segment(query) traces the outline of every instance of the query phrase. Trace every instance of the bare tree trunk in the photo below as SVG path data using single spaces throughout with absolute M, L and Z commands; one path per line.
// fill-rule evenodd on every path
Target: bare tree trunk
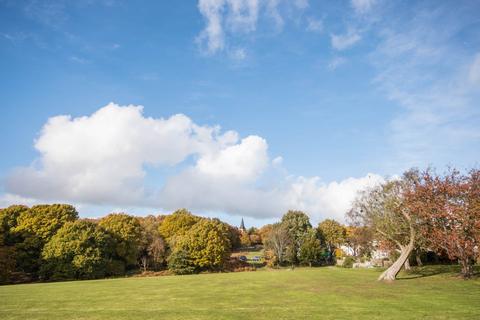
M 410 262 L 409 264 L 409 259 L 408 257 L 404 263 L 404 267 L 406 271 L 410 271 L 411 269 Z
M 417 252 L 415 256 L 416 260 L 417 266 L 422 267 L 423 265 L 421 258 L 419 253 Z
M 407 246 L 401 246 L 401 254 L 399 258 L 386 270 L 382 273 L 378 279 L 378 281 L 395 281 L 396 277 L 408 259 L 414 247 L 415 235 L 415 231 L 410 220 L 409 216 L 405 216 L 409 220 L 410 226 L 410 237 L 409 242 Z
M 466 258 L 467 259 L 461 259 L 460 262 L 462 269 L 462 276 L 464 279 L 468 279 L 472 277 L 473 273 L 473 268 L 470 259 Z

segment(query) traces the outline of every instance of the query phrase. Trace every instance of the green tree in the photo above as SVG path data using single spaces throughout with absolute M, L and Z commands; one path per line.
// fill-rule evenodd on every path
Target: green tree
M 242 246 L 241 239 L 242 232 L 236 227 L 232 226 L 228 224 L 225 224 L 228 229 L 228 235 L 231 245 L 231 249 L 234 250 L 238 249 Z
M 225 224 L 216 219 L 202 219 L 192 227 L 183 237 L 179 238 L 175 248 L 175 250 L 182 250 L 186 252 L 192 265 L 198 270 L 221 270 L 230 256 L 231 245 L 228 235 L 228 229 Z
M 122 213 L 113 213 L 106 216 L 100 220 L 99 225 L 112 235 L 114 242 L 116 258 L 124 263 L 125 269 L 136 265 L 139 254 L 139 250 L 141 245 L 141 236 L 142 230 L 138 218 Z
M 159 227 L 159 232 L 163 238 L 170 242 L 175 237 L 183 236 L 186 232 L 190 230 L 201 218 L 191 214 L 188 210 L 184 209 L 179 209 L 172 213 L 172 214 L 165 217 Z
M 13 205 L 6 208 L 0 210 L 0 245 L 10 246 L 15 244 L 19 240 L 14 231 L 14 229 L 18 224 L 18 219 L 22 213 L 31 210 L 27 206 L 19 205 Z
M 32 207 L 28 210 L 22 210 L 17 219 L 17 225 L 12 229 L 15 235 L 19 239 L 15 246 L 16 254 L 16 262 L 18 270 L 30 274 L 35 278 L 41 263 L 41 252 L 43 247 L 64 224 L 68 222 L 72 222 L 78 219 L 78 214 L 76 210 L 73 206 L 65 204 L 53 204 L 51 205 L 37 205 Z
M 311 266 L 319 263 L 322 257 L 323 251 L 322 247 L 321 242 L 318 237 L 318 231 L 312 228 L 307 233 L 304 238 L 300 247 L 299 255 L 299 259 L 301 263 Z
M 65 279 L 90 279 L 99 278 L 105 276 L 107 262 L 110 258 L 112 254 L 112 238 L 107 232 L 93 222 L 82 220 L 76 220 L 78 221 L 66 223 L 51 239 L 44 247 L 42 253 L 43 262 L 40 273 L 44 279 L 60 280 Z
M 304 238 L 308 232 L 312 227 L 310 223 L 308 215 L 301 211 L 297 211 L 289 210 L 282 218 L 281 223 L 286 229 L 289 234 L 291 240 L 290 253 L 292 263 L 298 263 L 299 253 L 300 247 Z
M 24 234 L 31 234 L 39 237 L 41 241 L 46 242 L 67 222 L 78 220 L 78 213 L 73 206 L 66 204 L 54 204 L 50 205 L 37 205 L 30 208 L 30 210 L 23 210 L 17 220 L 17 226 L 13 231 Z
M 346 229 L 343 225 L 332 219 L 327 219 L 318 224 L 318 231 L 328 250 L 329 256 L 331 258 L 335 249 L 336 248 L 341 246 L 346 240 Z
M 180 275 L 191 274 L 196 272 L 196 269 L 191 260 L 188 253 L 183 249 L 175 249 L 168 258 L 168 269 L 175 274 Z

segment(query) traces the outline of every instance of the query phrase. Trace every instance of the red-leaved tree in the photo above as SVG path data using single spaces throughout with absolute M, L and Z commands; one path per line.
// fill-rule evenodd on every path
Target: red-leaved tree
M 462 277 L 467 278 L 472 277 L 474 260 L 479 256 L 480 236 L 480 171 L 476 169 L 472 170 L 467 174 L 461 174 L 458 170 L 450 169 L 444 176 L 438 175 L 429 170 L 423 172 L 419 180 L 415 182 L 414 188 L 406 190 L 404 203 L 417 220 L 420 231 L 424 236 L 430 249 L 439 253 L 446 253 L 450 259 L 458 259 L 462 269 Z

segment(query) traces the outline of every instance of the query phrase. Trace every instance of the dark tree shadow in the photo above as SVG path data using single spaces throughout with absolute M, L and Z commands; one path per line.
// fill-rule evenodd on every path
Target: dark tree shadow
M 460 273 L 461 269 L 459 265 L 429 265 L 422 267 L 413 267 L 411 271 L 402 271 L 397 279 L 398 280 L 409 280 L 427 277 L 444 274 L 445 275 L 449 275 L 453 277 L 460 277 Z M 474 266 L 474 273 L 473 278 L 477 278 L 480 277 L 480 266 Z

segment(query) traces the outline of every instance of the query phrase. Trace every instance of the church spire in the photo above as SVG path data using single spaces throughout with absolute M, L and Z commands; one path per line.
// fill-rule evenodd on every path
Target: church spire
M 246 229 L 244 223 L 243 216 L 241 222 L 240 226 L 240 230 L 245 231 L 246 231 Z

